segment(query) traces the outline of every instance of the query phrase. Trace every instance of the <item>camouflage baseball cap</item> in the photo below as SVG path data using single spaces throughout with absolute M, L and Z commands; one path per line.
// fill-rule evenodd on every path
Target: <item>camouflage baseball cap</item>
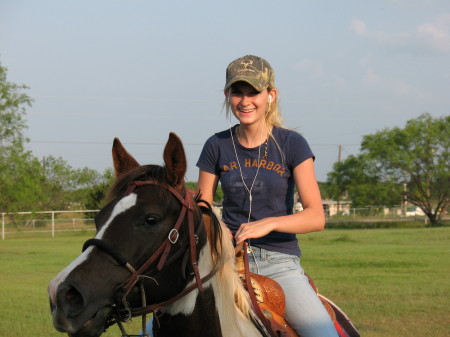
M 246 56 L 236 59 L 228 65 L 226 72 L 226 83 L 224 89 L 224 91 L 228 90 L 231 85 L 237 82 L 242 81 L 246 82 L 253 86 L 256 90 L 261 91 L 269 87 L 274 88 L 274 71 L 268 62 L 262 58 L 252 55 L 246 55 Z

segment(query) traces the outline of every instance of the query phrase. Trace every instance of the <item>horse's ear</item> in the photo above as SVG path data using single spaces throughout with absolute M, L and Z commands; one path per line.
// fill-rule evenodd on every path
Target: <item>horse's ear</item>
M 169 138 L 164 150 L 164 160 L 165 166 L 168 172 L 168 177 L 171 181 L 172 185 L 176 187 L 183 188 L 184 186 L 184 179 L 186 171 L 186 165 L 187 167 L 185 152 L 181 141 L 176 134 L 171 132 L 169 135 Z
M 115 172 L 116 177 L 122 174 L 140 166 L 133 156 L 130 155 L 126 150 L 118 138 L 114 138 L 113 146 L 112 149 L 113 161 Z

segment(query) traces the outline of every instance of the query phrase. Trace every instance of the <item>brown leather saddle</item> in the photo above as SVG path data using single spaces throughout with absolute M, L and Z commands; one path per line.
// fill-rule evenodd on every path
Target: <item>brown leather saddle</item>
M 300 337 L 289 325 L 284 319 L 285 309 L 285 296 L 282 288 L 277 282 L 267 277 L 249 272 L 247 247 L 241 249 L 237 246 L 236 255 L 235 269 L 241 279 L 251 298 L 253 307 L 259 319 L 270 337 Z M 339 307 L 325 297 L 319 294 L 316 286 L 313 280 L 308 276 L 309 282 L 328 312 L 340 337 L 360 337 L 360 335 L 349 319 Z

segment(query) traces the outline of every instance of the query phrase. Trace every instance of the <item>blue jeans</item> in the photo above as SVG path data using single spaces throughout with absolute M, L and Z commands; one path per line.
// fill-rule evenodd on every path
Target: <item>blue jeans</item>
M 285 318 L 294 330 L 303 337 L 338 337 L 337 332 L 329 315 L 319 298 L 309 283 L 308 278 L 305 274 L 303 269 L 300 265 L 300 259 L 296 256 L 271 251 L 257 247 L 251 246 L 252 252 L 249 253 L 249 260 L 250 272 L 262 275 L 267 276 L 278 282 L 283 289 L 285 294 L 286 306 Z
M 146 326 L 146 333 L 151 337 L 153 337 L 153 330 L 152 332 L 153 326 L 153 317 L 152 317 L 147 321 Z M 143 333 L 143 331 L 141 330 L 138 335 L 142 335 Z
M 284 290 L 286 303 L 286 309 L 285 318 L 294 330 L 303 337 L 339 337 L 328 313 L 315 292 L 310 285 L 308 279 L 300 265 L 300 259 L 296 256 L 271 251 L 252 246 L 249 255 L 249 264 L 251 272 L 270 277 L 279 283 Z M 147 322 L 147 332 L 152 336 L 153 317 Z

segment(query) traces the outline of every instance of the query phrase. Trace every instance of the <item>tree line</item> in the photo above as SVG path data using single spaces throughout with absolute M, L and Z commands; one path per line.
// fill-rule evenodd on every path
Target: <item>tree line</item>
M 425 112 L 417 118 L 408 120 L 404 128 L 396 127 L 386 129 L 363 137 L 359 154 L 351 155 L 344 160 L 335 163 L 325 182 L 320 183 L 322 195 L 336 201 L 350 200 L 353 208 L 371 205 L 395 206 L 404 200 L 421 208 L 429 219 L 431 225 L 438 225 L 449 206 L 450 198 L 450 116 L 435 118 Z M 105 194 L 113 179 L 112 169 L 108 169 L 101 173 L 88 168 L 74 169 L 63 158 L 50 156 L 40 160 L 24 148 L 28 140 L 25 135 L 27 126 L 25 121 L 26 107 L 31 106 L 32 100 L 25 92 L 28 86 L 15 84 L 7 81 L 7 69 L 0 64 L 0 212 L 59 210 L 73 208 L 96 209 L 100 207 Z M 196 182 L 189 182 L 187 187 L 195 190 Z M 219 188 L 214 200 L 221 200 L 221 192 Z
M 49 210 L 63 210 L 70 207 L 74 208 L 97 209 L 100 205 L 103 196 L 113 177 L 112 170 L 107 170 L 101 173 L 88 168 L 74 169 L 62 158 L 50 156 L 41 160 L 25 149 L 28 140 L 25 134 L 27 127 L 25 120 L 26 108 L 32 105 L 32 99 L 24 92 L 29 88 L 24 85 L 18 85 L 7 80 L 7 69 L 0 64 L 0 212 L 36 211 Z

